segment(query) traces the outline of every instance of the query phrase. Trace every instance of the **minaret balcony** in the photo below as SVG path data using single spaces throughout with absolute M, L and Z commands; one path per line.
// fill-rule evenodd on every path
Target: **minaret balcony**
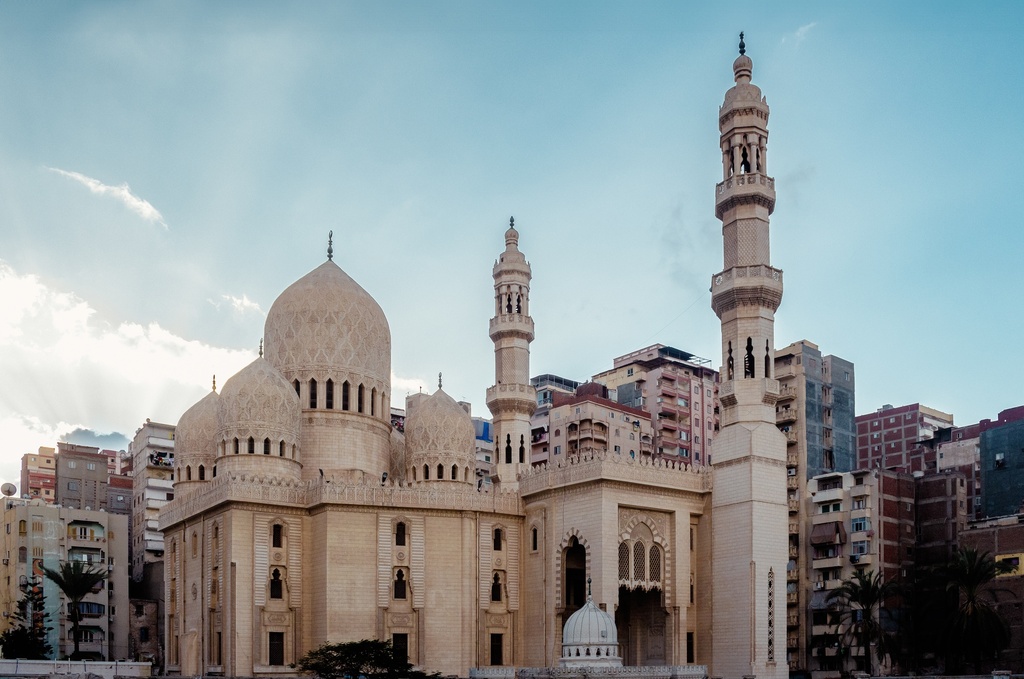
M 532 342 L 535 335 L 535 325 L 533 320 L 530 316 L 523 314 L 514 314 L 503 314 L 490 319 L 489 328 L 489 333 L 492 340 L 499 336 L 506 336 L 511 335 L 523 337 Z
M 532 415 L 536 408 L 536 390 L 532 385 L 516 384 L 500 384 L 487 388 L 486 393 L 486 404 L 493 414 L 500 412 L 518 412 L 528 415 Z
M 713 309 L 720 318 L 724 312 L 742 305 L 754 305 L 766 307 L 773 311 L 777 309 L 781 302 L 783 290 L 783 272 L 767 264 L 732 267 L 713 276 L 711 288 Z
M 760 205 L 766 208 L 770 215 L 774 208 L 776 198 L 774 178 L 758 173 L 748 173 L 735 175 L 716 185 L 716 215 L 720 220 L 727 211 L 739 205 L 754 204 Z

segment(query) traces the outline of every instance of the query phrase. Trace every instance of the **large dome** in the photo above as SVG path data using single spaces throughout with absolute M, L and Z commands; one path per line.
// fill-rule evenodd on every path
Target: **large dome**
M 179 481 L 188 479 L 188 475 L 181 472 L 186 466 L 212 462 L 217 452 L 217 437 L 220 426 L 220 398 L 215 390 L 211 390 L 208 394 L 190 408 L 180 417 L 175 430 L 175 466 L 179 469 L 176 477 Z
M 333 262 L 329 260 L 301 278 L 282 292 L 270 309 L 265 325 L 266 358 L 288 379 L 306 379 L 317 374 L 351 375 L 356 379 L 363 376 L 383 387 L 390 384 L 391 337 L 387 320 L 381 308 L 369 294 Z
M 409 465 L 418 469 L 423 465 L 434 471 L 424 472 L 423 480 L 444 480 L 472 482 L 475 465 L 475 432 L 470 415 L 459 403 L 439 388 L 435 393 L 422 399 L 409 413 L 406 421 L 405 432 L 406 460 Z

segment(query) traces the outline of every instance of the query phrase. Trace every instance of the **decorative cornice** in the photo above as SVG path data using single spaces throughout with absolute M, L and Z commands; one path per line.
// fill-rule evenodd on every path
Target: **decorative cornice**
M 638 460 L 626 455 L 610 453 L 606 450 L 593 450 L 527 469 L 519 478 L 519 489 L 524 498 L 542 491 L 598 481 L 616 481 L 625 483 L 634 488 L 636 484 L 676 491 L 684 491 L 701 494 L 711 491 L 711 476 L 704 467 L 697 467 L 668 460 L 642 457 Z

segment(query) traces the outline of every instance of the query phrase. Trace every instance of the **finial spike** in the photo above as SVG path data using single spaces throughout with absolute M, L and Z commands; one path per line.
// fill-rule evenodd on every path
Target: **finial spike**
M 514 216 L 510 216 L 510 228 L 514 228 Z
M 587 580 L 587 592 L 588 598 L 592 598 L 592 587 L 591 589 L 592 578 L 588 577 Z
M 327 252 L 328 256 L 328 260 L 333 260 L 333 230 L 329 231 L 328 247 Z
M 212 378 L 212 389 L 215 393 L 216 389 L 216 375 L 214 374 Z
M 259 344 L 259 356 L 262 358 L 264 354 L 263 347 L 263 338 L 261 338 Z
M 442 389 L 442 374 L 440 371 L 438 374 L 438 389 Z
M 740 31 L 739 37 L 740 35 L 739 48 L 739 53 L 741 56 L 745 54 L 744 33 Z

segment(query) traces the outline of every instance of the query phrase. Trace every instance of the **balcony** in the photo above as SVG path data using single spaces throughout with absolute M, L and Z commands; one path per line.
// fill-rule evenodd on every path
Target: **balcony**
M 787 570 L 787 582 L 799 582 L 799 571 L 795 570 Z
M 799 535 L 799 522 L 789 522 L 789 526 L 788 535 Z
M 799 477 L 795 475 L 790 475 L 792 476 L 787 476 L 787 489 L 799 489 Z
M 787 451 L 787 467 L 799 467 L 799 454 L 795 451 Z
M 792 627 L 796 627 L 800 626 L 800 615 L 797 613 L 792 613 L 787 615 L 787 626 Z
M 844 557 L 840 555 L 840 556 L 821 558 L 814 558 L 812 562 L 812 567 L 815 569 L 819 569 L 838 568 L 846 564 Z
M 781 385 L 779 392 L 779 401 L 792 399 L 797 397 L 797 392 L 795 387 L 788 385 Z
M 800 508 L 800 501 L 797 499 L 788 499 L 788 509 L 790 513 L 798 513 Z
M 799 604 L 799 593 L 795 592 L 790 592 L 792 593 L 787 593 L 786 598 L 787 604 Z
M 788 553 L 789 558 L 793 559 L 797 559 L 800 554 L 798 546 L 791 545 L 789 548 Z M 794 524 L 790 524 L 791 526 Z
M 783 407 L 776 412 L 776 424 L 786 424 L 795 422 L 797 418 L 797 411 L 795 408 L 787 407 Z
M 791 429 L 791 430 L 784 432 L 786 439 L 788 445 L 795 445 L 798 441 L 798 437 L 797 432 Z

